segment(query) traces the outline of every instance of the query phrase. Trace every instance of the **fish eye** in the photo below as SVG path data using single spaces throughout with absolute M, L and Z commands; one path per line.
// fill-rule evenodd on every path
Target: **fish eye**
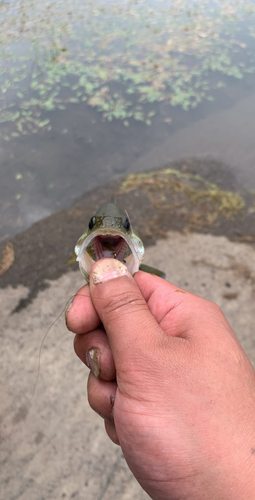
M 94 216 L 90 219 L 89 224 L 89 228 L 91 231 L 94 226 L 96 222 L 96 218 Z
M 130 222 L 128 218 L 127 217 L 123 217 L 123 226 L 128 232 L 130 228 Z

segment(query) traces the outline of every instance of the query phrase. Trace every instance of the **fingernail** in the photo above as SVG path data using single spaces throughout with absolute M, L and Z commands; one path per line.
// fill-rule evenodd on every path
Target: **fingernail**
M 113 279 L 119 277 L 126 275 L 127 276 L 131 276 L 126 266 L 121 262 L 116 259 L 104 259 L 100 261 L 93 271 L 92 274 L 92 281 L 94 285 Z
M 86 352 L 86 364 L 92 372 L 96 378 L 99 378 L 100 374 L 100 369 L 99 360 L 101 353 L 99 349 L 93 348 Z

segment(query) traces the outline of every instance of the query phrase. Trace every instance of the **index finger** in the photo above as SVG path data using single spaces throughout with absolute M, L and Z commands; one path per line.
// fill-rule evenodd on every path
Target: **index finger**
M 74 333 L 78 334 L 82 334 L 87 333 L 94 330 L 100 325 L 101 321 L 95 309 L 91 299 L 90 290 L 88 284 L 79 289 L 74 298 L 66 313 L 66 325 L 68 329 Z

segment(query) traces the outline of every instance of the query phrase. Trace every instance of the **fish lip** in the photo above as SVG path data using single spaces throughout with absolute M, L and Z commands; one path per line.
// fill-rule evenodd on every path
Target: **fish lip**
M 106 228 L 104 229 L 97 229 L 96 231 L 92 232 L 86 237 L 81 246 L 78 253 L 77 258 L 76 260 L 79 261 L 81 256 L 93 239 L 99 236 L 107 236 L 120 237 L 124 239 L 128 245 L 133 254 L 137 257 L 138 257 L 137 253 L 135 250 L 134 245 L 132 239 L 129 235 L 124 233 L 117 229 Z

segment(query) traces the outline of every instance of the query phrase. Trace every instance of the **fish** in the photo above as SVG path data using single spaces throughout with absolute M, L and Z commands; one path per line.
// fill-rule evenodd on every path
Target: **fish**
M 122 211 L 114 202 L 114 197 L 110 202 L 101 206 L 95 214 L 90 218 L 87 229 L 78 240 L 75 246 L 74 253 L 67 261 L 67 265 L 78 262 L 81 273 L 88 284 L 89 282 L 90 271 L 95 261 L 104 258 L 114 258 L 125 264 L 131 275 L 133 275 L 139 270 L 159 276 L 165 279 L 166 277 L 165 273 L 147 265 L 141 264 L 145 252 L 143 242 L 133 228 L 129 217 L 126 211 Z

